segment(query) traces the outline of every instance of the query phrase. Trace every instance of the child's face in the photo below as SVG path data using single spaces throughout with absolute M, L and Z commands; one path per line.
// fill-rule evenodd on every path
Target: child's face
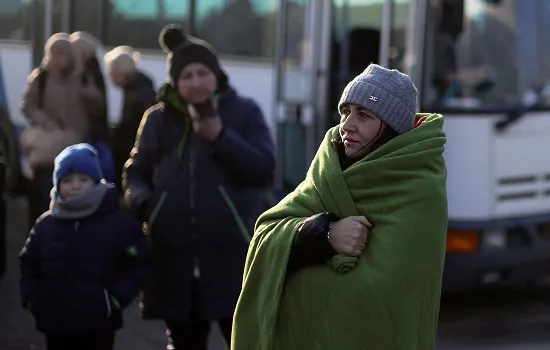
M 90 176 L 82 174 L 71 174 L 62 178 L 59 184 L 59 189 L 61 197 L 66 198 L 77 197 L 82 195 L 86 193 L 89 189 L 95 185 L 94 180 Z

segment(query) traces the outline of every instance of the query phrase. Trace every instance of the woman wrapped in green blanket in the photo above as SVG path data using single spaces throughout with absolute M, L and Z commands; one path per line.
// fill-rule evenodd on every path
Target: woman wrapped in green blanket
M 242 290 L 234 317 L 232 350 L 391 350 L 395 349 L 418 350 L 434 350 L 445 249 L 447 216 L 446 173 L 443 151 L 446 138 L 442 129 L 443 117 L 436 114 L 417 114 L 417 90 L 410 78 L 401 72 L 372 64 L 346 86 L 338 106 L 341 117 L 341 123 L 328 131 L 311 165 L 305 180 L 289 195 L 258 219 L 246 262 Z

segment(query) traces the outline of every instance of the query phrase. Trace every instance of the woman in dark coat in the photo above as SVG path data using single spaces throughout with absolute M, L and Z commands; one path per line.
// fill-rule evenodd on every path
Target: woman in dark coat
M 169 26 L 161 32 L 161 44 L 168 53 L 168 67 L 170 82 L 161 89 L 160 102 L 146 112 L 142 121 L 131 156 L 125 167 L 123 179 L 126 200 L 134 213 L 143 221 L 147 221 L 153 254 L 153 278 L 144 295 L 142 312 L 145 318 L 163 319 L 166 323 L 175 349 L 205 349 L 211 321 L 217 321 L 225 338 L 229 342 L 231 334 L 232 316 L 241 287 L 244 264 L 253 225 L 262 210 L 261 205 L 266 186 L 272 181 L 275 164 L 274 144 L 262 112 L 253 100 L 240 96 L 228 83 L 228 78 L 222 70 L 215 52 L 207 42 L 188 36 L 175 26 Z

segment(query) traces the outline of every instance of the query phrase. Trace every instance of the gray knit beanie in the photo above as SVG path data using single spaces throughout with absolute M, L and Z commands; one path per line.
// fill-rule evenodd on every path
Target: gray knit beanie
M 407 132 L 413 127 L 417 105 L 418 92 L 409 76 L 394 69 L 390 70 L 375 64 L 370 64 L 363 72 L 352 80 L 346 87 L 343 92 L 338 105 L 339 110 L 343 104 L 353 104 L 358 105 L 370 111 L 386 123 L 395 131 L 400 134 Z

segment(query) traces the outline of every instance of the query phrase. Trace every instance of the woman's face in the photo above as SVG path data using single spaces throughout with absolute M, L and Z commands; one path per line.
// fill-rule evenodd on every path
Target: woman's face
M 180 74 L 177 84 L 180 96 L 187 102 L 191 104 L 196 104 L 204 102 L 211 98 L 214 94 L 217 88 L 217 84 L 216 77 L 212 71 L 205 65 L 201 63 L 191 63 L 184 68 Z
M 340 124 L 340 133 L 345 149 L 346 156 L 353 159 L 357 159 L 363 157 L 369 150 L 374 143 L 380 138 L 384 131 L 386 125 L 381 120 L 371 112 L 360 106 L 351 104 L 346 104 L 341 107 L 340 112 L 341 117 Z
M 70 57 L 66 54 L 62 52 L 58 51 L 52 51 L 51 56 L 51 63 L 56 70 L 59 71 L 63 71 L 69 68 L 71 63 L 71 61 Z

